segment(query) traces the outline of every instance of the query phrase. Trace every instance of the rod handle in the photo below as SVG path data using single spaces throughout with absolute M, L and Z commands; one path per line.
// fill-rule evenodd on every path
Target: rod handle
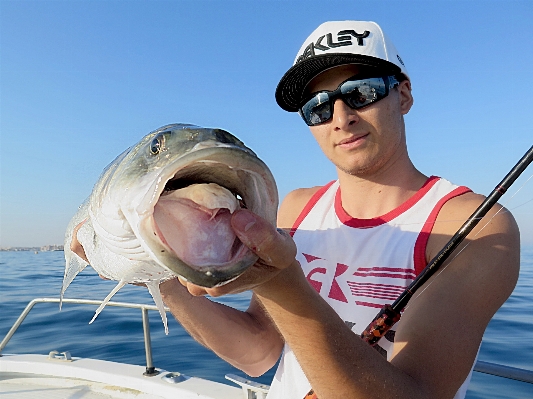
M 312 388 L 306 395 L 303 399 L 318 399 L 317 395 L 316 394 Z
M 400 320 L 401 314 L 393 309 L 391 305 L 385 305 L 380 311 L 374 319 L 361 334 L 361 338 L 366 342 L 372 346 L 376 344 L 392 327 L 394 324 Z

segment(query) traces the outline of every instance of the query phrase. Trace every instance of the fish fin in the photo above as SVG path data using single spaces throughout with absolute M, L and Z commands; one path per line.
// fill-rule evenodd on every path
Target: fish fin
M 65 291 L 77 275 L 87 267 L 88 263 L 79 257 L 73 252 L 69 249 L 64 249 L 65 255 L 66 264 L 62 286 L 60 293 L 59 309 L 62 310 L 62 303 Z
M 154 280 L 146 283 L 146 285 L 158 309 L 164 325 L 165 330 L 165 334 L 168 335 L 169 331 L 168 330 L 168 326 L 166 312 L 159 288 L 160 281 Z
M 113 290 L 108 294 L 102 303 L 97 309 L 95 312 L 95 314 L 89 323 L 90 324 L 92 324 L 97 317 L 107 304 L 114 295 L 123 287 L 128 283 L 124 280 L 120 280 Z
M 75 227 L 82 223 L 87 224 L 88 214 L 87 215 L 88 203 L 88 198 L 79 208 L 77 212 L 70 221 L 65 234 L 64 250 L 65 264 L 64 276 L 60 294 L 59 308 L 61 311 L 65 291 L 77 275 L 88 266 L 88 263 L 73 252 L 70 248 L 73 239 Z

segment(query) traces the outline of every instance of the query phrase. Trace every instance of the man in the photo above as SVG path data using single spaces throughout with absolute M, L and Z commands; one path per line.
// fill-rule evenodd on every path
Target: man
M 320 399 L 355 398 L 463 398 L 484 330 L 493 315 L 510 295 L 517 281 L 519 265 L 519 232 L 511 215 L 505 212 L 492 219 L 484 229 L 475 229 L 468 247 L 414 296 L 394 329 L 373 348 L 358 337 L 382 306 L 393 301 L 445 244 L 484 198 L 439 178 L 425 176 L 414 167 L 407 153 L 403 118 L 413 104 L 409 75 L 394 46 L 375 23 L 354 21 L 324 23 L 302 45 L 295 62 L 279 83 L 275 96 L 282 109 L 299 112 L 327 157 L 335 164 L 339 179 L 322 187 L 295 190 L 286 197 L 279 210 L 278 226 L 290 230 L 294 240 L 246 210 L 235 212 L 231 223 L 238 237 L 259 255 L 260 261 L 235 280 L 221 287 L 206 289 L 175 280 L 160 285 L 165 303 L 194 338 L 252 377 L 264 373 L 282 357 L 268 397 L 272 399 L 303 399 L 312 387 Z M 244 313 L 213 302 L 201 295 L 207 293 L 215 296 L 252 289 L 254 293 L 249 309 Z M 497 211 L 490 211 L 487 220 Z
M 516 283 L 519 266 L 519 233 L 512 216 L 502 212 L 484 228 L 475 230 L 467 248 L 418 292 L 408 305 L 395 329 L 379 342 L 380 351 L 371 347 L 358 336 L 384 304 L 391 303 L 445 244 L 484 198 L 439 178 L 425 176 L 414 167 L 407 153 L 403 118 L 413 104 L 409 74 L 396 50 L 377 24 L 357 21 L 326 22 L 312 33 L 299 51 L 294 65 L 281 80 L 276 93 L 277 102 L 285 110 L 299 112 L 327 157 L 336 165 L 339 180 L 323 188 L 300 189 L 290 193 L 280 206 L 278 227 L 292 229 L 297 247 L 296 262 L 290 240 L 247 211 L 237 212 L 233 219 L 233 226 L 239 237 L 261 257 L 261 261 L 238 279 L 223 287 L 207 290 L 188 284 L 188 291 L 198 296 L 206 292 L 216 295 L 253 288 L 254 295 L 248 312 L 241 313 L 213 304 L 203 297 L 190 297 L 174 282 L 163 284 L 165 302 L 195 337 L 231 363 L 251 375 L 261 374 L 274 364 L 285 341 L 282 360 L 271 387 L 269 398 L 302 399 L 312 387 L 319 398 L 459 398 L 464 396 L 483 333 L 492 316 L 510 295 Z M 199 313 L 204 306 L 218 308 L 213 312 Z

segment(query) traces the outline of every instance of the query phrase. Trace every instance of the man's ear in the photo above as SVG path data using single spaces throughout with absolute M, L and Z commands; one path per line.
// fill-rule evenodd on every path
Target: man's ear
M 397 88 L 399 92 L 400 104 L 401 110 L 403 115 L 408 113 L 412 106 L 414 101 L 411 90 L 411 85 L 410 80 L 406 79 L 401 82 Z

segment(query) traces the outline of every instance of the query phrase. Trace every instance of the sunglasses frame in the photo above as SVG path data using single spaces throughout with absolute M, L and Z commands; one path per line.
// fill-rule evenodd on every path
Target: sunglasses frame
M 327 122 L 333 118 L 333 105 L 335 100 L 340 98 L 344 103 L 352 109 L 360 109 L 369 106 L 388 96 L 388 95 L 392 89 L 400 84 L 400 81 L 393 75 L 389 75 L 375 76 L 362 78 L 355 75 L 340 83 L 336 90 L 330 91 L 325 90 L 313 93 L 303 102 L 298 111 L 298 112 L 304 121 L 308 126 L 315 126 Z M 366 81 L 370 81 L 376 79 L 381 79 L 385 88 L 385 93 L 381 95 L 379 93 L 375 93 L 375 98 L 360 106 L 355 106 L 347 101 L 346 97 L 352 94 L 353 90 L 349 93 L 343 93 L 342 90 L 344 85 L 349 82 Z M 323 94 L 328 96 L 327 101 L 323 101 L 317 100 L 317 104 L 320 105 L 328 104 L 330 108 L 330 116 L 326 119 L 322 120 L 316 124 L 308 121 L 303 110 L 306 105 L 312 100 Z M 373 89 L 376 89 L 370 84 L 368 85 Z

